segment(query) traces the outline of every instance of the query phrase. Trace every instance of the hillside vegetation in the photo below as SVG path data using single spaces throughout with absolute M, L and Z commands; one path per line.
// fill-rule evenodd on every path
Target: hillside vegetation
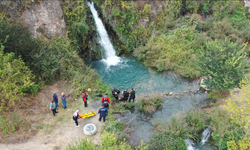
M 133 51 L 133 55 L 147 66 L 154 67 L 159 71 L 170 70 L 175 70 L 181 73 L 182 76 L 194 78 L 200 76 L 195 63 L 201 51 L 206 50 L 205 43 L 214 40 L 223 40 L 227 38 L 234 42 L 238 41 L 242 43 L 246 42 L 250 39 L 249 28 L 250 21 L 248 17 L 248 13 L 244 5 L 244 1 L 236 1 L 232 0 L 220 1 L 213 0 L 209 1 L 187 1 L 183 0 L 154 2 L 146 3 L 136 1 L 108 0 L 101 1 L 99 0 L 94 0 L 102 10 L 102 12 L 115 31 L 117 32 L 122 42 L 126 45 L 127 51 Z M 160 8 L 155 6 L 156 4 L 161 5 L 161 9 L 158 9 L 157 13 L 155 9 Z M 250 51 L 248 46 L 245 52 Z

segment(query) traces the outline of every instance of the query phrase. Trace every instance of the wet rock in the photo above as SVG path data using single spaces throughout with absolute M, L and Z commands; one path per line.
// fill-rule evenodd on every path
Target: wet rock
M 198 91 L 194 91 L 191 93 L 196 94 L 198 93 Z
M 165 92 L 164 94 L 168 96 L 169 96 L 169 92 Z
M 181 99 L 182 97 L 182 95 L 180 94 L 175 94 L 172 96 L 178 99 Z
M 189 92 L 191 89 L 192 88 L 188 88 Z
M 184 92 L 182 92 L 181 95 L 182 96 L 186 93 Z
M 170 92 L 168 96 L 172 96 L 173 94 L 173 92 Z

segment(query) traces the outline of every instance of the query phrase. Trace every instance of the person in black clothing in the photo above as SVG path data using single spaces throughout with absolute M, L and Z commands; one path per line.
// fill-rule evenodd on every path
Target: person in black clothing
M 109 109 L 109 104 L 106 100 L 103 105 L 105 106 L 103 107 Z
M 105 108 L 108 110 L 109 108 L 109 104 L 106 100 L 103 105 L 104 105 L 104 109 Z M 108 115 L 108 111 L 106 113 L 106 115 Z
M 100 116 L 99 120 L 100 122 L 103 117 L 103 122 L 105 122 L 105 119 L 107 115 L 108 110 L 106 109 L 108 108 L 104 108 L 104 105 L 101 106 L 103 107 L 99 109 L 98 114 L 100 114 Z
M 124 90 L 126 91 L 123 91 L 123 98 L 124 96 L 123 100 L 126 101 L 127 101 L 129 97 L 129 93 L 128 90 Z
M 135 95 L 135 91 L 133 89 L 132 87 L 129 100 L 130 103 L 132 98 L 134 103 Z
M 115 98 L 117 101 L 119 98 L 119 93 L 120 93 L 119 89 L 113 88 L 112 93 L 112 94 Z
M 113 95 L 117 101 L 119 98 L 119 96 L 117 92 L 116 91 Z

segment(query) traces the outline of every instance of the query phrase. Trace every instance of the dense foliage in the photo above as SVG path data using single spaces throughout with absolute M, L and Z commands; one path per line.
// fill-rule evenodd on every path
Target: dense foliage
M 217 146 L 220 150 L 224 150 L 228 149 L 227 142 L 233 140 L 238 141 L 242 138 L 244 133 L 239 125 L 232 123 L 229 114 L 222 110 L 217 108 L 210 110 L 192 110 L 186 113 L 181 115 L 181 117 L 174 117 L 168 125 L 160 124 L 156 124 L 154 129 L 156 133 L 153 137 L 150 142 L 150 149 L 172 149 L 185 150 L 186 148 L 185 143 L 185 139 L 189 138 L 195 141 L 201 138 L 200 136 L 205 127 L 209 127 L 212 130 L 213 134 L 211 134 L 211 143 Z
M 77 142 L 74 144 L 69 144 L 67 148 L 67 150 L 114 150 L 112 149 L 121 150 L 132 150 L 132 147 L 128 144 L 126 142 L 117 140 L 117 139 L 114 135 L 107 132 L 104 132 L 104 134 L 102 134 L 101 143 L 99 148 L 98 149 L 98 145 L 95 144 L 91 141 L 86 140 L 88 139 L 83 139 L 79 142 Z M 148 146 L 145 146 L 142 141 L 142 144 L 135 148 L 137 150 L 147 150 L 148 148 Z
M 175 70 L 181 73 L 182 76 L 194 78 L 201 76 L 196 67 L 195 60 L 200 51 L 204 51 L 206 41 L 217 39 L 223 40 L 226 38 L 231 39 L 233 43 L 237 40 L 240 42 L 247 42 L 249 39 L 249 27 L 250 21 L 246 14 L 248 13 L 244 7 L 244 2 L 231 0 L 221 1 L 214 0 L 208 1 L 204 0 L 200 1 L 183 1 L 179 0 L 173 1 L 163 1 L 156 3 L 162 7 L 159 11 L 152 9 L 153 4 L 156 10 L 158 8 L 152 3 L 145 3 L 134 1 L 95 0 L 101 7 L 104 15 L 125 45 L 128 51 L 134 51 L 134 56 L 148 66 L 157 68 L 158 71 L 171 70 Z
M 241 91 L 240 95 L 236 94 L 232 94 L 232 98 L 231 98 L 226 101 L 228 103 L 223 108 L 230 112 L 230 117 L 233 123 L 234 123 L 238 124 L 241 128 L 244 134 L 238 142 L 236 139 L 232 139 L 231 141 L 227 141 L 228 146 L 231 150 L 235 150 L 239 149 L 242 150 L 246 150 L 250 148 L 250 139 L 249 130 L 250 120 L 249 115 L 250 111 L 249 108 L 250 102 L 249 93 L 250 95 L 249 88 L 249 83 L 247 80 L 243 80 L 240 84 Z
M 4 46 L 1 45 L 0 54 L 0 98 L 1 96 L 0 103 L 1 103 L 0 108 L 0 112 L 4 110 L 5 111 L 7 111 L 16 104 L 14 103 L 26 94 L 24 92 L 23 94 L 23 89 L 27 88 L 33 85 L 32 79 L 34 78 L 31 71 L 20 58 L 16 59 L 14 53 L 8 53 L 4 54 Z
M 245 57 L 244 50 L 245 52 L 245 45 L 241 44 L 237 41 L 236 42 L 232 42 L 228 39 L 226 39 L 222 41 L 216 40 L 214 41 L 210 41 L 206 43 L 206 50 L 200 52 L 200 54 L 198 58 L 197 68 L 202 76 L 204 76 L 204 82 L 206 86 L 208 89 L 219 90 L 229 90 L 237 86 L 244 77 L 245 69 L 248 68 L 248 63 Z

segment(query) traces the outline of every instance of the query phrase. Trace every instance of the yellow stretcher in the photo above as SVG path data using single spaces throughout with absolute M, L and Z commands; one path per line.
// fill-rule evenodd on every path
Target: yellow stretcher
M 81 119 L 83 118 L 87 118 L 93 116 L 97 115 L 96 114 L 95 112 L 91 112 L 89 113 L 81 114 L 77 117 Z

